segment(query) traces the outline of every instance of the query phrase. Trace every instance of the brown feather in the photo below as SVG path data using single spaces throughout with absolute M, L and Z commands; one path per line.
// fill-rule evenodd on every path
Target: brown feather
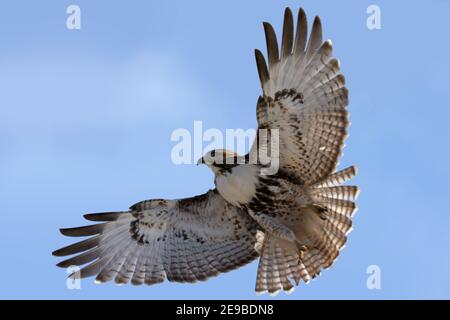
M 270 71 L 279 60 L 279 52 L 277 38 L 274 30 L 271 24 L 267 22 L 263 23 L 266 39 L 266 43 L 268 56 L 269 67 Z
M 293 40 L 293 18 L 292 11 L 288 8 L 286 8 L 284 18 L 283 30 L 282 39 L 282 45 L 281 54 L 282 60 L 287 59 L 285 58 L 292 54 Z
M 264 89 L 264 84 L 268 82 L 269 80 L 269 73 L 267 67 L 266 62 L 263 55 L 260 50 L 256 49 L 255 50 L 255 55 L 257 66 L 259 76 L 261 84 L 261 85 Z
M 124 212 L 112 212 L 94 213 L 86 214 L 85 213 L 84 218 L 90 221 L 97 221 L 101 222 L 105 221 L 115 221 L 121 214 L 126 213 L 128 212 L 126 211 L 122 211 Z
M 74 237 L 87 236 L 95 235 L 101 233 L 106 225 L 106 223 L 100 223 L 102 224 L 98 224 L 80 227 L 70 228 L 64 228 L 60 229 L 61 234 L 68 236 Z
M 56 250 L 52 253 L 55 256 L 65 256 L 85 251 L 90 249 L 98 245 L 100 241 L 100 236 L 96 236 L 73 244 L 60 249 Z
M 322 43 L 322 27 L 320 18 L 317 15 L 314 20 L 308 44 L 306 51 L 306 57 L 309 58 L 313 55 L 315 51 L 319 48 Z
M 295 46 L 294 54 L 299 54 L 304 52 L 307 40 L 307 31 L 308 33 L 307 18 L 305 12 L 302 8 L 300 8 L 298 14 L 297 27 L 296 31 Z

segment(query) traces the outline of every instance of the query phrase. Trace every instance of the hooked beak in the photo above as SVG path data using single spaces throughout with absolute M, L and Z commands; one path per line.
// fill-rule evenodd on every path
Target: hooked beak
M 205 164 L 204 158 L 202 157 L 197 161 L 197 165 L 201 164 Z

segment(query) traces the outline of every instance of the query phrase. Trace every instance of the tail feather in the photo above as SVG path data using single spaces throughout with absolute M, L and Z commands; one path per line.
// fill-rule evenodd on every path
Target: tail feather
M 357 208 L 355 203 L 352 201 L 333 199 L 320 196 L 314 196 L 314 200 L 321 206 L 323 206 L 331 210 L 347 217 L 352 217 Z
M 262 250 L 258 268 L 256 286 L 255 291 L 258 293 L 263 293 L 268 292 L 269 294 L 276 295 L 281 290 L 290 291 L 293 287 L 293 286 L 289 279 L 296 275 L 295 270 L 292 270 L 290 264 L 286 262 L 288 257 L 285 251 L 277 242 L 277 238 L 269 234 L 265 234 L 262 246 Z
M 307 282 L 320 274 L 322 270 L 331 267 L 347 241 L 347 235 L 352 229 L 352 217 L 356 209 L 355 201 L 359 191 L 356 186 L 340 185 L 356 174 L 356 167 L 351 167 L 335 173 L 313 185 L 310 190 L 314 205 L 307 209 L 303 209 L 300 214 L 304 215 L 300 223 L 291 227 L 296 237 L 296 243 L 281 239 L 266 230 L 263 236 L 259 235 L 257 245 L 260 256 L 256 287 L 256 292 L 268 292 L 275 295 L 279 290 L 292 291 L 294 287 L 291 281 L 293 279 L 298 286 L 301 280 Z
M 313 247 L 313 248 L 308 249 L 304 254 L 303 259 L 302 259 L 308 273 L 311 277 L 313 280 L 320 272 L 320 263 L 321 255 L 320 251 Z
M 271 288 L 273 281 L 269 284 L 269 274 L 271 273 L 272 257 L 272 245 L 264 238 L 261 255 L 259 262 L 257 274 L 257 278 L 255 291 L 259 294 L 272 291 L 275 292 L 279 288 Z M 267 253 L 270 252 L 270 254 Z
M 285 291 L 290 291 L 293 287 L 292 283 L 289 281 L 288 276 L 289 276 L 293 273 L 289 265 L 286 260 L 285 253 L 283 249 L 275 243 L 275 264 L 274 264 L 276 272 L 278 273 L 278 286 L 281 286 L 280 290 L 282 289 Z M 278 293 L 277 291 L 276 294 Z
M 285 242 L 275 236 L 266 233 L 264 236 L 261 252 L 257 275 L 256 288 L 256 293 L 263 293 L 267 292 L 272 295 L 276 295 L 279 291 L 283 290 L 287 293 L 291 293 L 295 287 L 292 282 L 292 279 L 297 286 L 302 278 L 307 283 L 311 277 L 302 261 L 300 261 L 298 256 L 291 248 L 287 247 Z
M 307 269 L 303 262 L 300 260 L 299 262 L 298 260 L 299 269 L 298 276 L 299 274 L 302 280 L 306 283 L 310 283 L 309 282 L 311 279 L 311 277 L 307 270 Z M 300 280 L 296 281 L 297 285 L 298 285 L 300 281 L 298 281 Z
M 339 186 L 349 180 L 357 174 L 357 168 L 354 166 L 350 166 L 350 167 L 334 173 L 319 181 L 312 185 L 312 188 L 316 188 L 331 187 Z
M 321 257 L 320 258 L 320 264 L 319 268 L 327 269 L 331 266 L 339 254 L 339 248 L 334 245 L 333 244 L 332 239 L 331 239 L 325 234 L 321 240 L 317 243 L 316 247 L 318 252 L 317 256 Z
M 354 186 L 340 185 L 354 176 L 357 172 L 356 167 L 352 166 L 335 173 L 323 179 L 312 186 L 310 190 L 313 199 L 317 207 L 317 215 L 321 219 L 314 219 L 314 225 L 320 230 L 319 237 L 315 233 L 315 237 L 311 239 L 312 245 L 305 253 L 303 261 L 309 274 L 313 277 L 319 274 L 321 270 L 330 267 L 336 259 L 346 242 L 348 233 L 352 230 L 352 222 L 351 218 L 357 209 L 355 202 L 358 196 L 359 191 L 358 187 Z
M 340 233 L 336 233 L 330 229 L 334 229 L 332 228 L 325 228 L 324 231 L 325 236 L 329 239 L 331 243 L 338 251 L 342 249 L 342 248 L 345 244 L 347 238 L 344 234 Z
M 312 194 L 332 199 L 336 199 L 348 201 L 354 201 L 357 197 L 359 192 L 358 187 L 354 186 L 334 186 L 332 187 L 323 187 L 317 188 L 312 190 Z
M 328 208 L 326 215 L 327 220 L 331 223 L 338 229 L 347 234 L 351 231 L 353 223 L 350 217 L 341 214 L 333 210 L 329 209 Z

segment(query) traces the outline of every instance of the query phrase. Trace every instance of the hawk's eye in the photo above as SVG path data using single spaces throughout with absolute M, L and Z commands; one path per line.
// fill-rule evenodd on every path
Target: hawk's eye
M 216 153 L 215 149 L 214 151 L 213 149 L 210 154 L 212 156 L 210 157 L 215 157 Z

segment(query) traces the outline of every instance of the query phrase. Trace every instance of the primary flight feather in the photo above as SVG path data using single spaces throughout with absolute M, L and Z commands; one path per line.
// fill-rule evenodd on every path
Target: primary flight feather
M 264 23 L 267 49 L 267 62 L 260 50 L 255 50 L 256 62 L 263 93 L 257 101 L 257 117 L 259 129 L 269 131 L 265 139 L 256 139 L 248 155 L 240 156 L 228 150 L 211 150 L 198 161 L 208 166 L 215 174 L 215 189 L 191 198 L 174 200 L 155 199 L 143 201 L 131 206 L 128 211 L 87 214 L 85 219 L 99 223 L 84 227 L 61 229 L 62 235 L 89 238 L 53 252 L 55 256 L 72 256 L 57 265 L 61 267 L 81 266 L 81 278 L 95 276 L 98 283 L 113 280 L 117 283 L 152 284 L 164 281 L 193 282 L 206 279 L 242 266 L 260 256 L 256 280 L 256 291 L 274 294 L 281 290 L 289 292 L 303 280 L 307 282 L 332 265 L 346 241 L 351 228 L 358 188 L 354 186 L 342 185 L 356 174 L 356 167 L 351 167 L 335 172 L 347 133 L 348 121 L 348 93 L 338 60 L 333 58 L 331 40 L 323 42 L 321 20 L 316 16 L 308 39 L 306 14 L 299 9 L 295 33 L 292 12 L 288 7 L 285 12 L 281 46 L 280 50 L 275 31 L 269 23 Z M 273 142 L 277 142 L 278 154 L 268 154 L 279 162 L 278 170 L 272 174 L 262 173 L 267 166 L 261 159 L 261 151 L 268 151 Z

